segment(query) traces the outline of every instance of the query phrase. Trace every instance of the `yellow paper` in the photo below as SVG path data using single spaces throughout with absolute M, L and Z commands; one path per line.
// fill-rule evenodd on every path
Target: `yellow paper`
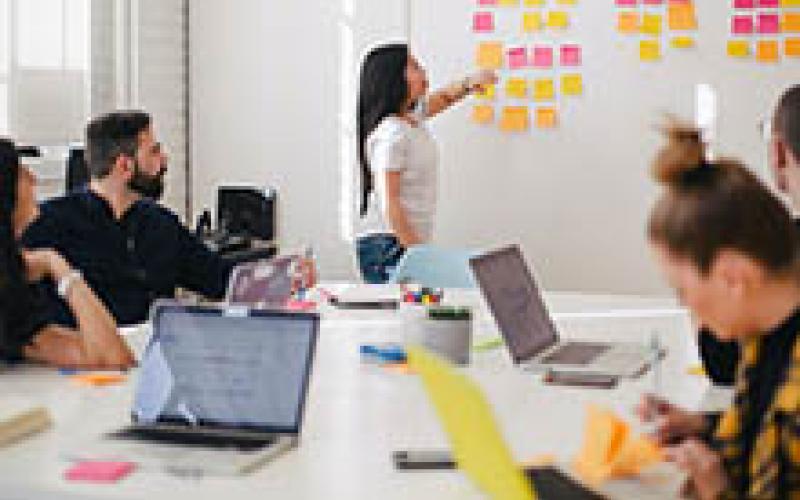
M 520 4 L 520 0 L 498 0 L 498 5 L 503 6 L 517 6 Z
M 561 77 L 561 84 L 562 94 L 571 96 L 580 95 L 583 93 L 583 88 L 582 75 L 578 74 L 566 74 Z
M 705 370 L 701 364 L 697 364 L 697 365 L 690 366 L 687 370 L 687 374 L 695 376 L 705 376 L 706 374 Z
M 554 128 L 557 126 L 557 109 L 550 107 L 545 107 L 536 109 L 536 127 L 541 129 L 545 129 Z
M 671 39 L 670 43 L 673 48 L 680 49 L 684 49 L 691 48 L 695 46 L 695 42 L 694 38 L 687 36 L 678 36 L 680 37 L 675 37 Z
M 779 43 L 775 40 L 758 40 L 756 48 L 756 57 L 757 61 L 767 63 L 774 63 L 779 61 Z
M 552 29 L 564 29 L 568 28 L 569 24 L 569 16 L 567 12 L 563 11 L 547 11 L 547 17 L 546 22 L 548 27 Z
M 631 34 L 638 33 L 640 29 L 639 16 L 638 12 L 633 12 L 626 11 L 622 12 L 619 12 L 618 17 L 617 29 L 620 33 L 627 34 Z
M 727 51 L 728 55 L 732 57 L 743 58 L 750 56 L 750 45 L 749 41 L 745 40 L 729 40 L 727 46 Z
M 657 36 L 661 34 L 662 30 L 663 18 L 661 14 L 657 14 L 645 13 L 642 17 L 641 33 L 648 35 Z
M 521 132 L 529 129 L 530 127 L 528 108 L 519 106 L 521 107 L 507 107 L 503 108 L 500 120 L 500 129 L 506 132 Z
M 789 38 L 785 40 L 785 55 L 788 57 L 800 57 L 800 38 Z
M 782 21 L 782 31 L 787 32 L 795 33 L 800 32 L 800 13 L 796 12 L 788 12 L 784 13 Z
M 686 3 L 684 4 L 670 4 L 668 7 L 668 25 L 671 30 L 693 30 L 697 29 L 697 22 L 693 3 Z
M 537 79 L 534 82 L 534 87 L 533 98 L 537 101 L 542 101 L 553 100 L 555 97 L 555 84 L 553 79 L 549 78 Z
M 528 84 L 526 80 L 522 78 L 509 78 L 506 83 L 506 96 L 513 98 L 518 98 L 523 99 L 527 97 L 528 89 Z
M 800 7 L 800 0 L 782 0 L 780 4 L 784 7 Z
M 541 7 L 545 5 L 546 4 L 546 0 L 524 0 L 524 4 L 525 6 L 536 7 Z
M 479 88 L 474 95 L 477 99 L 488 100 L 494 100 L 496 95 L 496 85 L 492 84 L 488 84 L 480 87 Z
M 660 60 L 661 56 L 661 49 L 659 40 L 641 40 L 639 48 L 640 58 L 641 61 L 649 62 L 656 61 Z
M 476 385 L 445 362 L 419 347 L 410 347 L 408 351 L 409 365 L 421 376 L 424 386 L 451 443 L 453 454 L 460 468 L 492 499 L 517 500 L 533 500 L 535 495 L 530 484 L 514 461 L 498 427 L 491 409 Z
M 523 32 L 533 32 L 540 31 L 543 25 L 541 12 L 525 12 L 523 15 Z
M 577 0 L 556 0 L 556 4 L 566 6 L 573 6 L 578 4 Z
M 476 105 L 473 109 L 472 118 L 475 123 L 483 125 L 492 123 L 494 120 L 494 108 L 489 105 Z
M 479 68 L 493 70 L 501 69 L 503 65 L 503 47 L 502 43 L 496 42 L 481 42 L 478 46 L 476 57 L 476 63 Z

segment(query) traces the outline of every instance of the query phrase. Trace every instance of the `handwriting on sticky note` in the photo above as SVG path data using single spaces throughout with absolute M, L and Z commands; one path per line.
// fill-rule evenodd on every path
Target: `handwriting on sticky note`
M 481 42 L 478 46 L 477 50 L 476 61 L 477 66 L 482 69 L 496 70 L 503 68 L 503 44 L 498 42 Z

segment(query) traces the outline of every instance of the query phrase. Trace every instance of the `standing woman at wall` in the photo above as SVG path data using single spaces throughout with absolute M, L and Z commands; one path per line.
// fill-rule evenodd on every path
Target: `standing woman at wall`
M 497 79 L 493 72 L 481 72 L 467 77 L 427 96 L 428 83 L 425 71 L 404 43 L 376 47 L 366 56 L 361 69 L 358 108 L 358 149 L 361 172 L 360 226 L 357 231 L 357 257 L 362 276 L 367 283 L 384 283 L 408 247 L 429 242 L 432 234 L 437 194 L 438 148 L 424 121 L 442 112 L 483 86 L 495 83 Z

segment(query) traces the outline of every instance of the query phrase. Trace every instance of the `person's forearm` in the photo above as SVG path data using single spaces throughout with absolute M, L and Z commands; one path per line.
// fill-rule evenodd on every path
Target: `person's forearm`
M 391 198 L 388 202 L 387 213 L 390 225 L 394 234 L 397 238 L 401 246 L 405 248 L 421 243 L 420 239 L 408 221 L 407 213 L 398 200 L 392 200 Z
M 468 79 L 464 78 L 430 94 L 427 99 L 426 113 L 427 117 L 432 117 L 444 111 L 458 102 L 464 99 L 470 93 L 471 89 L 468 83 Z

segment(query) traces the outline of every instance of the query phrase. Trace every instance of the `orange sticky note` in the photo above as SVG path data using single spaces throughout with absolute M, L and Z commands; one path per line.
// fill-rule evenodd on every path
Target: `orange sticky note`
M 582 76 L 579 74 L 564 74 L 561 78 L 561 90 L 562 94 L 574 96 L 583 94 L 583 89 Z
M 528 108 L 519 106 L 520 107 L 511 106 L 503 108 L 500 123 L 501 130 L 508 132 L 518 132 L 528 130 L 530 126 Z
M 776 40 L 758 40 L 756 47 L 756 57 L 757 61 L 765 63 L 775 63 L 779 61 L 779 42 Z
M 800 13 L 796 12 L 786 12 L 783 16 L 782 24 L 782 28 L 784 32 L 796 33 L 800 31 Z
M 673 3 L 668 6 L 668 25 L 671 30 L 692 30 L 697 29 L 697 22 L 693 3 L 688 2 L 683 4 Z
M 789 38 L 785 40 L 785 55 L 788 57 L 800 57 L 800 38 Z
M 71 376 L 71 380 L 81 385 L 96 386 L 102 386 L 119 384 L 125 381 L 127 377 L 123 374 L 110 372 L 91 372 L 87 373 L 80 373 Z
M 746 40 L 729 40 L 727 46 L 727 52 L 730 57 L 741 58 L 745 58 L 750 56 L 750 42 Z
M 640 60 L 646 62 L 651 62 L 660 60 L 661 56 L 660 40 L 641 40 L 639 46 Z
M 620 33 L 627 34 L 634 34 L 639 32 L 640 28 L 639 13 L 634 11 L 624 11 L 618 13 L 618 18 L 617 29 Z
M 478 45 L 476 57 L 476 63 L 479 68 L 493 70 L 501 69 L 503 65 L 503 59 L 504 53 L 503 48 L 503 44 L 498 42 L 482 42 Z
M 487 105 L 476 105 L 473 109 L 472 117 L 474 122 L 478 124 L 484 125 L 492 123 L 494 120 L 494 107 Z
M 544 107 L 536 109 L 536 127 L 541 129 L 545 129 L 554 128 L 557 126 L 557 112 L 555 108 L 549 107 Z

